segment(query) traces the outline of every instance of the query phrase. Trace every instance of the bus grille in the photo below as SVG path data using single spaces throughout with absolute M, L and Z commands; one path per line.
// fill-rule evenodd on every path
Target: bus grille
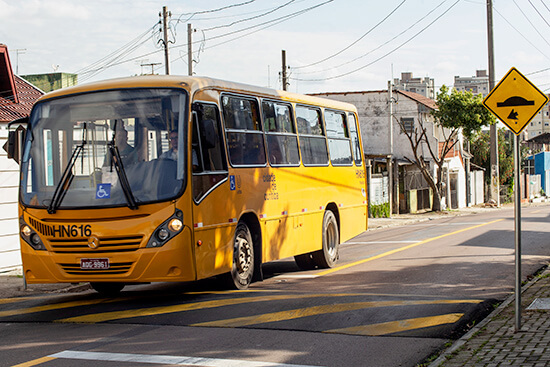
M 70 275 L 110 275 L 123 274 L 129 272 L 133 264 L 132 262 L 127 262 L 125 263 L 111 263 L 109 269 L 81 269 L 79 263 L 74 264 L 59 264 L 62 268 L 64 272 Z
M 97 248 L 93 249 L 88 246 L 88 238 L 74 239 L 50 239 L 49 242 L 53 252 L 58 253 L 95 253 L 93 254 L 116 252 L 130 252 L 139 249 L 143 236 L 141 235 L 134 235 L 136 236 L 114 237 L 107 237 L 99 238 L 100 242 L 99 246 Z

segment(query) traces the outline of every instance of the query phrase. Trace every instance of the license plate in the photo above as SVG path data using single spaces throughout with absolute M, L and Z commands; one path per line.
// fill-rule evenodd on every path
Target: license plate
M 92 258 L 84 259 L 84 258 L 80 260 L 80 268 L 86 270 L 98 270 L 109 269 L 110 266 L 108 258 Z

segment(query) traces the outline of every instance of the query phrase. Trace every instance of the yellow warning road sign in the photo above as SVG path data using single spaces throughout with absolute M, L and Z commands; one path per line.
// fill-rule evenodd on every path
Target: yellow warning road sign
M 521 132 L 539 111 L 548 101 L 548 97 L 542 92 L 523 75 L 516 68 L 512 67 L 508 73 L 502 79 L 493 89 L 489 95 L 483 100 L 483 104 L 511 130 L 518 136 Z

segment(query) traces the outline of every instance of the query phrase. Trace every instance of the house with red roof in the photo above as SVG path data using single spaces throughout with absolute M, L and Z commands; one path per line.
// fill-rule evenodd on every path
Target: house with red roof
M 4 150 L 0 148 L 0 239 L 0 244 L 0 273 L 18 270 L 21 266 L 21 259 L 19 247 L 18 220 L 18 191 L 19 165 L 13 160 L 7 158 L 7 154 Z M 7 48 L 5 44 L 0 44 L 0 147 L 5 144 L 8 133 L 7 126 L 9 122 L 29 115 L 35 101 L 43 95 L 42 91 L 13 73 Z

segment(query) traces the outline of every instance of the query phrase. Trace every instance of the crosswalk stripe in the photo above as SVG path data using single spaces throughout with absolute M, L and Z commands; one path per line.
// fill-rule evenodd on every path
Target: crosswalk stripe
M 386 307 L 424 305 L 445 304 L 480 303 L 480 300 L 422 300 L 418 301 L 388 301 L 343 303 L 337 304 L 323 305 L 270 313 L 250 316 L 227 319 L 191 324 L 190 326 L 201 327 L 241 327 L 260 324 L 283 321 L 318 315 L 350 311 L 362 309 Z
M 452 324 L 459 320 L 464 314 L 462 313 L 451 313 L 453 314 L 440 315 L 428 317 L 416 318 L 407 319 L 375 324 L 357 326 L 345 328 L 335 329 L 324 331 L 326 333 L 354 335 L 371 336 L 378 336 L 419 329 L 447 324 Z

